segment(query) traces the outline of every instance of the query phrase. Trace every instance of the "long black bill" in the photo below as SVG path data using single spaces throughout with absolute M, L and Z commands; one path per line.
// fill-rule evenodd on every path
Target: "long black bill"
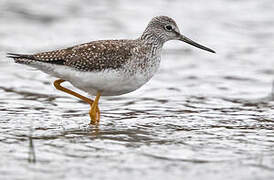
M 201 49 L 214 53 L 217 53 L 215 51 L 209 48 L 199 44 L 186 37 L 182 35 L 180 35 L 180 39 L 178 39 L 184 42 L 194 46 Z

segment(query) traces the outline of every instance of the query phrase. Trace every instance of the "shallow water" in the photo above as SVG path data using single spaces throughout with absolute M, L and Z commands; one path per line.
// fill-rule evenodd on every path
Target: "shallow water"
M 0 179 L 139 179 L 250 179 L 274 179 L 274 104 L 271 90 L 274 71 L 273 66 L 274 48 L 274 5 L 272 0 L 227 1 L 223 0 L 201 1 L 145 1 L 131 2 L 118 0 L 114 1 L 46 1 L 39 0 L 27 1 L 9 1 L 1 0 L 0 5 L 0 82 L 0 148 Z M 134 38 L 140 35 L 148 22 L 154 15 L 167 15 L 173 17 L 185 35 L 217 51 L 216 55 L 205 52 L 176 41 L 167 43 L 162 58 L 161 68 L 155 77 L 143 87 L 135 92 L 123 96 L 102 98 L 100 102 L 102 113 L 100 127 L 89 126 L 88 105 L 72 97 L 54 89 L 52 85 L 54 78 L 25 66 L 16 65 L 5 57 L 5 52 L 29 53 L 65 47 L 98 39 Z

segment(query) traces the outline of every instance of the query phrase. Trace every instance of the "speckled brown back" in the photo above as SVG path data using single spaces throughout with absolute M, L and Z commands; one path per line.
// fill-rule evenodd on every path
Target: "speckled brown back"
M 140 38 L 133 40 L 101 40 L 79 45 L 64 49 L 47 52 L 38 53 L 33 55 L 14 54 L 10 53 L 8 57 L 14 58 L 15 62 L 25 64 L 30 64 L 40 62 L 63 65 L 74 68 L 80 71 L 99 71 L 107 69 L 116 69 L 126 64 L 127 62 L 134 61 L 134 63 L 129 63 L 132 68 L 124 68 L 123 71 L 133 71 L 137 66 L 140 70 L 147 68 L 148 70 L 153 63 L 149 63 L 160 57 L 162 48 L 164 43 L 169 40 L 174 40 L 179 38 L 177 36 L 179 31 L 174 20 L 165 16 L 159 16 L 153 18 L 150 22 Z M 166 29 L 166 25 L 173 27 L 175 29 Z
M 149 53 L 148 48 L 144 45 L 142 41 L 136 40 L 101 40 L 99 41 L 95 41 L 79 45 L 64 49 L 46 52 L 39 53 L 32 55 L 10 54 L 15 60 L 18 63 L 28 64 L 34 61 L 38 61 L 48 63 L 69 66 L 81 71 L 99 71 L 105 69 L 115 69 L 120 67 L 126 62 L 140 57 L 140 55 L 144 57 Z

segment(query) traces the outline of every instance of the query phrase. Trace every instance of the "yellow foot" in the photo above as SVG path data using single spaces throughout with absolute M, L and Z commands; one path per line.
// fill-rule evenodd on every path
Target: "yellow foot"
M 94 125 L 98 125 L 100 120 L 100 111 L 98 105 L 96 106 L 91 106 L 91 108 L 89 112 L 90 118 L 91 119 L 90 124 Z
M 101 95 L 100 92 L 97 92 L 97 94 L 95 100 L 92 104 L 91 106 L 90 113 L 89 111 L 90 117 L 91 119 L 90 124 L 95 125 L 99 125 L 100 117 L 100 111 L 98 105 L 99 99 Z

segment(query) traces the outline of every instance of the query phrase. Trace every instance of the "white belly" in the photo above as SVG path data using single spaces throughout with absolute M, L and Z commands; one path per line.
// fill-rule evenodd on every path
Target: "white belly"
M 139 88 L 149 80 L 150 78 L 149 79 L 142 74 L 130 76 L 128 76 L 119 72 L 112 70 L 111 71 L 97 72 L 76 72 L 76 74 L 67 81 L 69 81 L 76 87 L 83 90 L 87 92 L 91 95 L 96 95 L 96 94 L 99 90 L 103 96 L 109 96 L 120 95 L 128 93 L 133 91 Z
M 125 94 L 133 91 L 139 88 L 151 79 L 151 78 L 158 69 L 159 63 L 151 68 L 147 71 L 143 71 L 143 69 L 134 73 L 125 73 L 124 71 L 108 70 L 97 72 L 82 72 L 66 66 L 60 65 L 54 65 L 45 63 L 38 62 L 29 65 L 34 67 L 46 73 L 51 75 L 68 81 L 73 85 L 78 88 L 92 95 L 96 95 L 99 90 L 103 96 L 112 96 Z

